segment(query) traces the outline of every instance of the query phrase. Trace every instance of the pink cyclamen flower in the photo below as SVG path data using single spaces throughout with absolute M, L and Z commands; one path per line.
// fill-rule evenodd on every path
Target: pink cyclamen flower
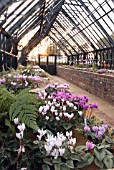
M 89 126 L 85 126 L 84 129 L 85 132 L 89 132 L 90 131 L 90 127 Z
M 94 146 L 93 142 L 88 142 L 87 140 L 86 144 L 86 148 L 87 146 L 88 150 L 90 150 L 94 148 Z
M 88 106 L 90 105 L 86 104 L 84 106 L 83 104 L 83 109 L 86 110 L 90 107 Z
M 107 124 L 103 124 L 102 126 L 105 130 L 109 127 L 108 126 Z
M 92 129 L 94 132 L 97 132 L 99 128 L 97 127 L 99 126 L 93 126 Z
M 96 108 L 97 109 L 98 108 L 98 104 L 96 103 L 91 103 L 93 104 L 89 107 L 92 108 Z
M 101 138 L 104 134 L 104 132 L 102 131 L 98 131 L 97 135 L 96 133 L 96 138 Z

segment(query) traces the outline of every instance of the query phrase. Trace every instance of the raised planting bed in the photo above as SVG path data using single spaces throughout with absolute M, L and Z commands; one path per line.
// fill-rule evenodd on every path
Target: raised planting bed
M 100 97 L 105 100 L 113 104 L 114 104 L 114 76 L 110 74 L 99 74 L 94 72 L 90 72 L 82 70 L 78 70 L 70 67 L 66 67 L 58 66 L 57 69 L 57 75 L 72 83 L 85 90 L 99 97 Z

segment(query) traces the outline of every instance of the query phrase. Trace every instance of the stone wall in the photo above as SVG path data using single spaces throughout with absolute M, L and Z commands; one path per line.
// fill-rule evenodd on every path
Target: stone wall
M 70 68 L 65 68 L 58 66 L 57 69 L 57 75 L 72 83 L 85 90 L 97 96 L 98 96 L 111 103 L 114 104 L 114 76 L 109 75 L 101 74 L 90 72 L 78 70 Z

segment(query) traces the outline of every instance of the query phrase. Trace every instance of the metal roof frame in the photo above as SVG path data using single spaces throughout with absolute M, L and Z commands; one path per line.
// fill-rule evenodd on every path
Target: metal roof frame
M 17 42 L 18 42 L 31 30 L 37 29 L 37 31 L 28 43 L 23 49 L 23 52 L 27 55 L 36 45 L 42 41 L 42 39 L 49 35 L 49 36 L 58 46 L 63 52 L 67 51 L 66 54 L 72 55 L 82 53 L 86 53 L 91 51 L 95 51 L 112 47 L 114 47 L 114 33 L 113 29 L 114 25 L 114 20 L 112 15 L 114 10 L 114 5 L 113 0 L 85 0 L 87 1 L 81 0 L 41 0 L 35 1 L 29 0 L 25 6 L 26 1 L 5 0 L 1 0 L 0 9 L 0 15 L 5 15 L 5 18 L 0 24 L 2 27 L 2 31 L 1 31 L 4 35 L 12 37 L 16 36 Z M 9 13 L 7 13 L 8 8 L 15 2 L 18 2 L 17 6 Z M 23 15 L 24 12 L 24 16 L 20 17 L 18 16 Z M 18 13 L 15 15 L 16 11 Z

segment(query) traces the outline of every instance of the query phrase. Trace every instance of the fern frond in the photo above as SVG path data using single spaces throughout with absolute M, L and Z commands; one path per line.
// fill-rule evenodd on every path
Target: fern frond
M 15 96 L 11 94 L 12 93 L 8 91 L 5 87 L 1 86 L 0 87 L 0 113 L 8 112 L 7 113 L 9 112 L 9 109 L 11 105 L 15 100 Z
M 28 90 L 23 90 L 23 91 L 19 93 L 16 97 L 17 98 L 16 102 L 13 103 L 10 108 L 9 112 L 10 120 L 14 121 L 14 118 L 18 117 L 19 121 L 19 122 L 24 123 L 25 123 L 25 125 L 35 130 L 39 129 L 38 128 L 36 121 L 37 115 L 38 110 L 37 109 L 36 104 L 37 102 L 34 95 L 29 93 Z

